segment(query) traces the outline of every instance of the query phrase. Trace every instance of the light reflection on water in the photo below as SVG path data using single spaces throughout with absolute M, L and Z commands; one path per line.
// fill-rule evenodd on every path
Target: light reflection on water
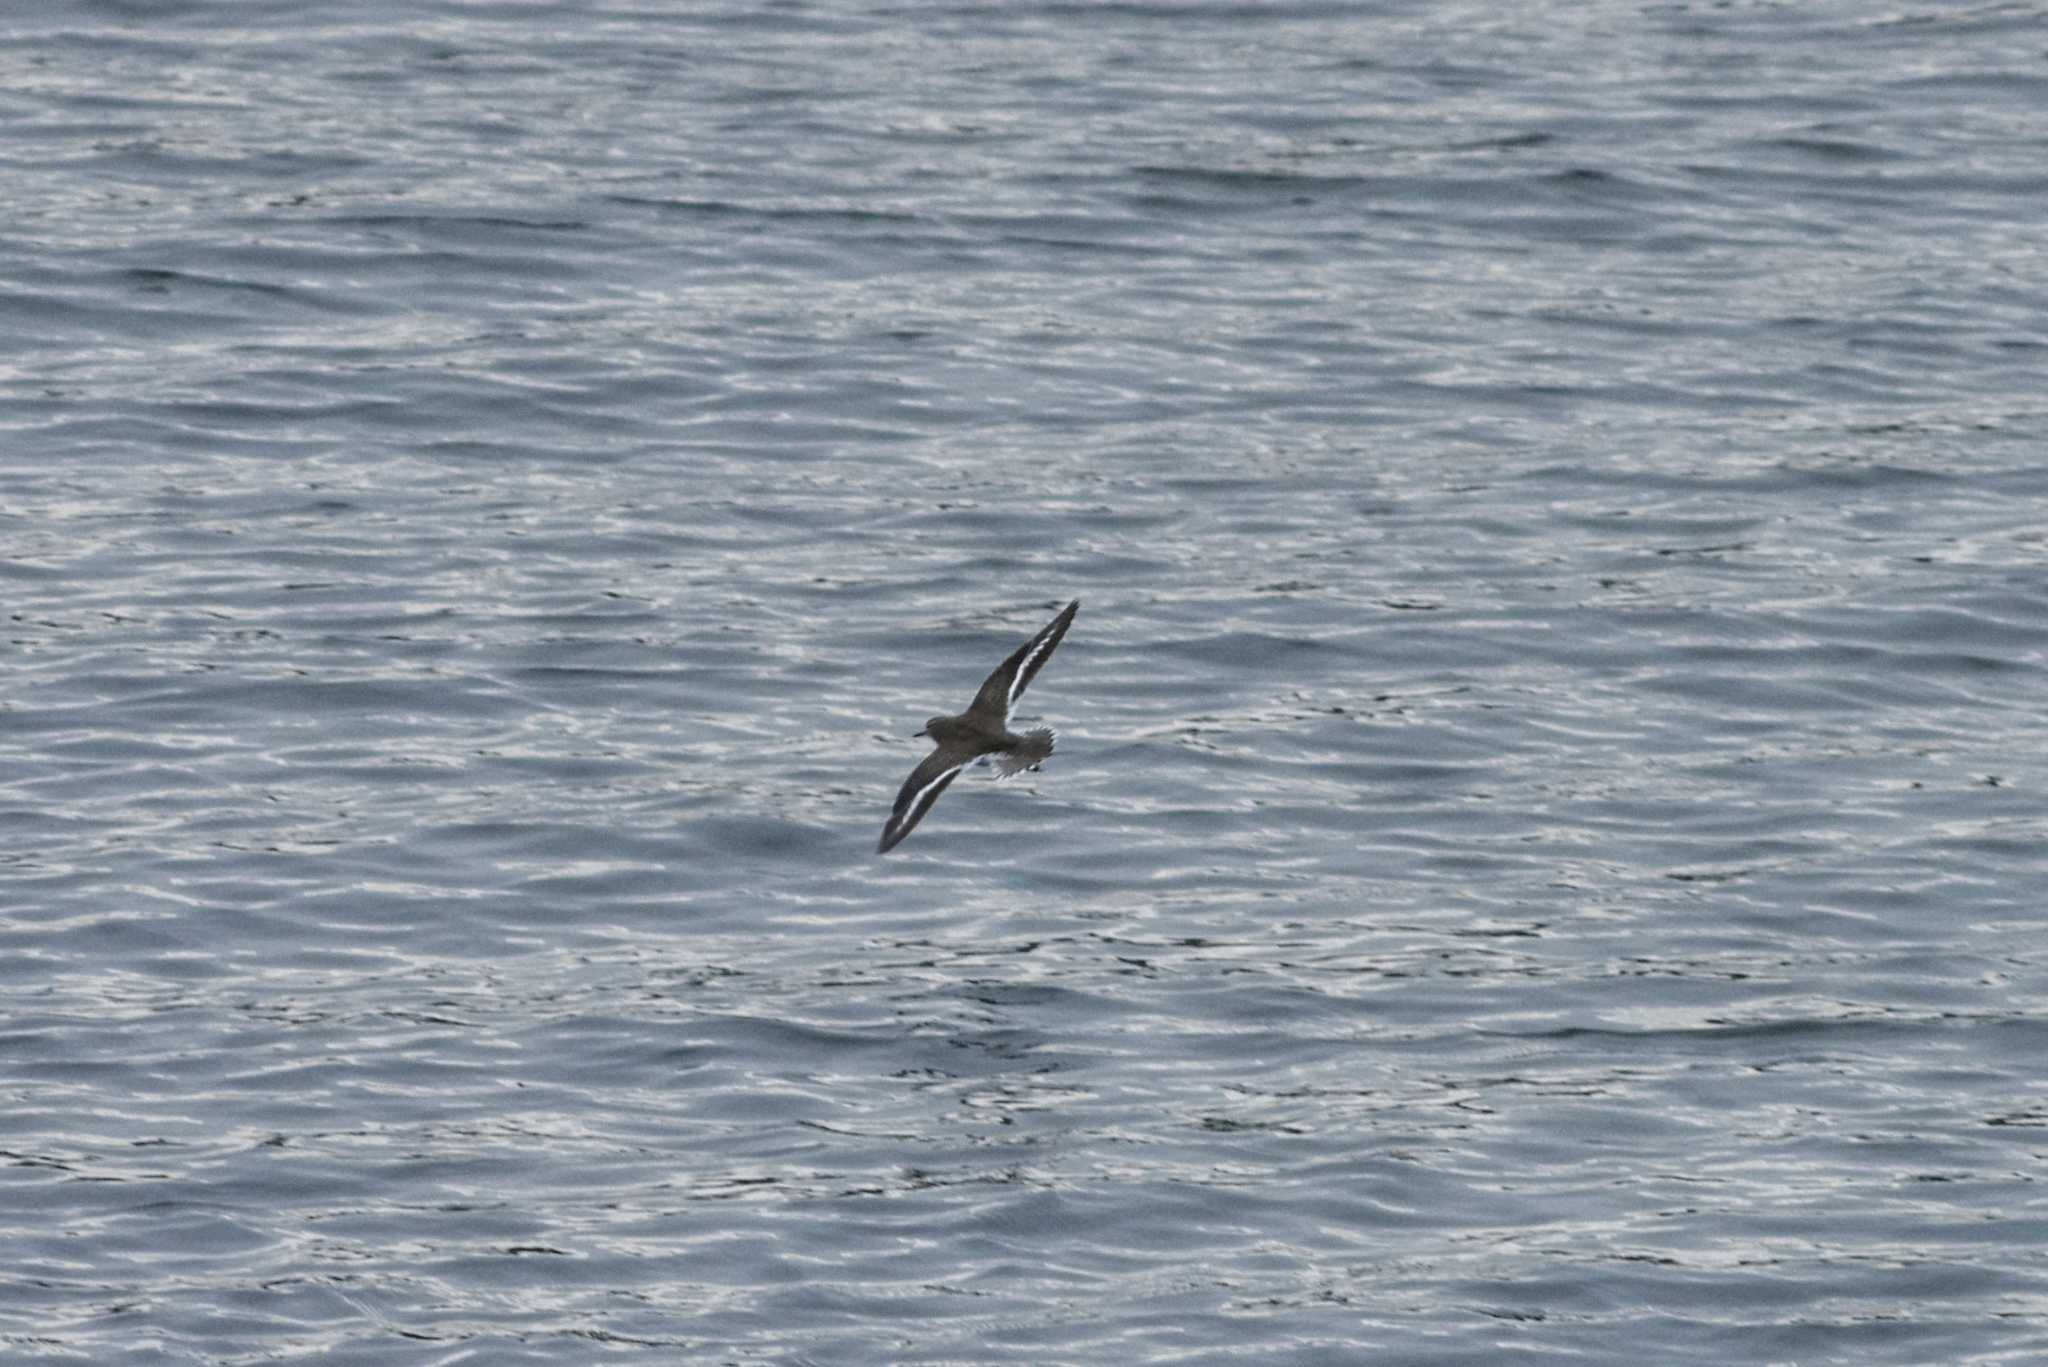
M 25 123 L 0 417 L 0 1183 L 0 1336 L 14 1360 L 586 1361 L 591 1345 L 670 1361 L 1491 1361 L 1540 1353 L 1667 1361 L 2007 1362 L 2044 1340 L 2033 1181 L 2043 1036 L 2040 669 L 2048 653 L 2037 366 L 2043 301 L 2012 264 L 2036 195 L 2016 13 L 1878 20 L 1859 12 L 1533 10 L 1510 26 L 1455 5 L 1412 14 L 1310 10 L 613 14 L 572 42 L 521 17 L 388 15 L 400 44 L 368 66 L 353 32 L 202 11 L 16 32 Z M 1070 596 L 1088 607 L 1021 711 L 1060 728 L 1055 760 L 1006 785 L 969 773 L 889 861 L 870 852 L 921 722 Z

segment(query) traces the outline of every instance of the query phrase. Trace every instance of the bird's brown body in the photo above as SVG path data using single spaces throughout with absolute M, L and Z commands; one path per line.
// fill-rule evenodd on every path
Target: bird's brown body
M 911 774 L 900 791 L 879 842 L 878 852 L 885 853 L 905 838 L 964 767 L 984 757 L 993 757 L 1002 778 L 1039 766 L 1054 750 L 1056 735 L 1048 728 L 1038 728 L 1019 735 L 1007 729 L 1009 710 L 1061 640 L 1079 608 L 1078 598 L 990 675 L 968 708 L 959 715 L 932 717 L 918 734 L 932 739 L 937 747 Z

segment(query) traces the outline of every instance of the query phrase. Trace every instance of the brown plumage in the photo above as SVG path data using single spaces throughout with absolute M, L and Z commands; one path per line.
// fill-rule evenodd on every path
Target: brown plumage
M 1056 735 L 1050 728 L 1038 728 L 1018 736 L 1007 729 L 1009 711 L 1060 642 L 1079 609 L 1077 598 L 987 677 L 970 706 L 961 714 L 931 718 L 917 735 L 930 737 L 937 747 L 912 772 L 900 790 L 877 847 L 884 854 L 908 835 L 963 768 L 983 756 L 993 756 L 1001 778 L 1038 767 L 1054 750 Z

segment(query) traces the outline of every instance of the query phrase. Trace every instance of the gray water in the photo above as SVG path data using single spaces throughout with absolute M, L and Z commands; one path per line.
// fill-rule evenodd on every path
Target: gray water
M 2015 1364 L 2048 1361 L 2048 402 L 2048 12 L 2036 4 L 227 4 L 16 6 L 0 23 L 0 1356 L 12 1363 Z M 895 853 L 873 848 L 926 716 L 963 707 L 988 669 L 1075 596 L 1082 613 L 1018 712 L 1062 735 L 1044 770 L 1003 784 L 970 771 Z

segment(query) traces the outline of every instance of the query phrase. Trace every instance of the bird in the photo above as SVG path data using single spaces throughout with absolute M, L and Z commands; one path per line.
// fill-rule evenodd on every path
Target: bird
M 916 827 L 940 796 L 966 766 L 984 757 L 994 757 L 999 779 L 1037 768 L 1053 753 L 1057 733 L 1041 726 L 1018 736 L 1008 730 L 1009 711 L 1063 639 L 1081 604 L 1078 597 L 988 676 L 966 710 L 957 715 L 932 717 L 916 735 L 930 738 L 937 747 L 911 772 L 898 794 L 878 841 L 877 854 L 888 853 Z

